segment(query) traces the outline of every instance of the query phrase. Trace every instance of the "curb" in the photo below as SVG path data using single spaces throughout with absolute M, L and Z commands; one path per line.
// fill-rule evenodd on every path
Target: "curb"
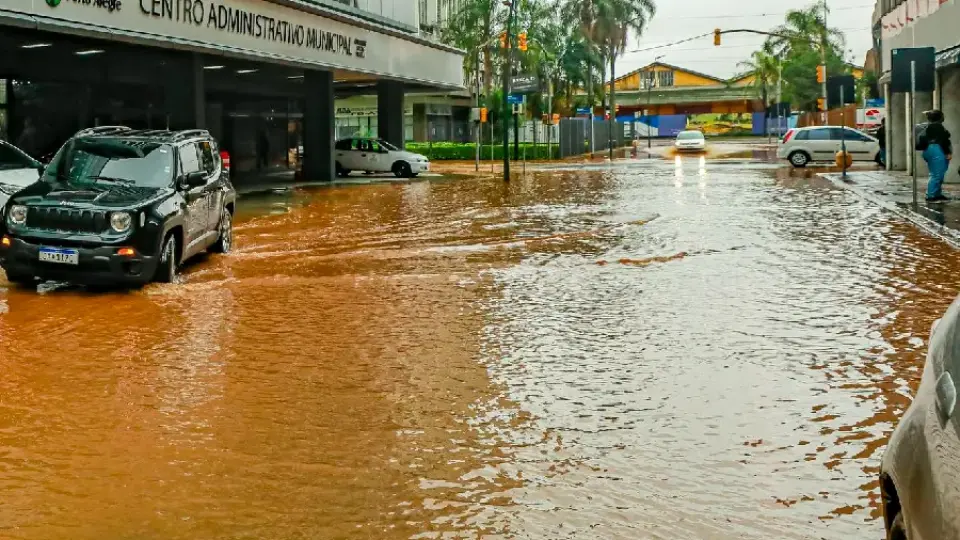
M 844 181 L 839 173 L 819 173 L 818 176 L 827 179 L 837 186 L 849 190 L 868 202 L 875 204 L 892 213 L 908 221 L 924 232 L 945 242 L 955 249 L 960 250 L 960 232 L 917 213 L 902 205 L 884 198 L 864 188 L 849 180 Z

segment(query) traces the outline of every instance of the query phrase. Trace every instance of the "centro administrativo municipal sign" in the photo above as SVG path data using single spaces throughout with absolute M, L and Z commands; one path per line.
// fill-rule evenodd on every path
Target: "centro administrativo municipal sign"
M 223 0 L 0 0 L 0 20 L 32 18 L 44 27 L 69 33 L 81 28 L 97 37 L 129 41 L 142 45 L 179 48 L 185 46 L 195 51 L 327 69 L 341 69 L 381 77 L 387 77 L 452 88 L 463 87 L 463 57 L 454 50 L 418 41 L 411 36 L 397 35 L 328 16 L 324 13 L 296 6 L 311 4 L 303 1 Z

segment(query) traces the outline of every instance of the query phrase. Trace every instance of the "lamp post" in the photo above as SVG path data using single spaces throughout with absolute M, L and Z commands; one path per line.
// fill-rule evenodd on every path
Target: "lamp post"
M 504 182 L 510 182 L 509 159 L 509 126 L 507 111 L 509 107 L 508 98 L 510 87 L 510 79 L 512 72 L 512 53 L 514 45 L 513 29 L 516 12 L 516 1 L 506 1 L 502 3 L 509 8 L 506 35 L 506 48 L 504 51 L 504 68 L 502 86 L 502 104 L 503 138 L 502 142 L 503 148 L 503 166 Z

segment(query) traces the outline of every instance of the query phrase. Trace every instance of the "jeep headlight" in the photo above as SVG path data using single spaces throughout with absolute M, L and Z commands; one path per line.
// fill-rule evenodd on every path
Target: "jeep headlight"
M 115 232 L 120 233 L 128 231 L 132 224 L 132 215 L 126 212 L 113 212 L 110 217 L 110 223 L 111 227 Z
M 28 210 L 26 206 L 22 205 L 14 205 L 10 207 L 9 216 L 9 220 L 11 224 L 18 225 L 24 225 L 26 222 Z

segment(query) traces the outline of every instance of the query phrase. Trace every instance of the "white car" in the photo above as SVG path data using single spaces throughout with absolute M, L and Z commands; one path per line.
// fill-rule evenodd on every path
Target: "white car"
M 4 213 L 3 208 L 9 197 L 18 191 L 38 181 L 42 164 L 11 144 L 0 140 L 0 214 Z
M 704 151 L 706 148 L 706 142 L 703 133 L 699 131 L 683 131 L 678 134 L 675 141 L 675 147 L 677 151 Z
M 352 171 L 377 172 L 391 172 L 398 177 L 415 177 L 421 173 L 429 171 L 430 164 L 428 159 L 422 155 L 398 149 L 387 141 L 381 139 L 356 137 L 343 139 L 336 142 L 335 149 L 335 168 L 338 176 L 346 176 Z
M 794 167 L 805 167 L 808 163 L 816 161 L 835 161 L 837 153 L 841 151 L 841 138 L 846 139 L 846 146 L 854 161 L 874 161 L 879 162 L 880 146 L 877 139 L 857 130 L 848 127 L 832 126 L 815 126 L 809 127 L 790 129 L 785 135 L 777 153 L 779 159 L 788 159 Z

